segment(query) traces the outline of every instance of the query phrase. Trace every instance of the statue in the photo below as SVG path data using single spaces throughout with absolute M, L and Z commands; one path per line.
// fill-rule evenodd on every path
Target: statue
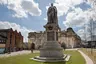
M 56 25 L 58 21 L 57 18 L 57 10 L 55 6 L 54 7 L 52 2 L 51 5 L 48 9 L 47 15 L 48 17 L 48 24 L 52 23 L 56 23 Z
M 57 14 L 57 10 L 55 6 L 54 7 L 52 3 L 51 5 L 48 9 L 47 15 L 48 17 L 48 23 L 43 27 L 47 30 L 43 33 L 45 33 L 45 42 L 44 40 L 42 47 L 38 50 L 40 50 L 40 56 L 36 56 L 36 57 L 32 59 L 35 60 L 45 62 L 60 62 L 58 61 L 62 62 L 60 61 L 66 61 L 64 60 L 68 57 L 64 56 L 63 52 L 63 48 L 61 48 L 61 46 L 58 42 L 58 32 L 59 28 Z

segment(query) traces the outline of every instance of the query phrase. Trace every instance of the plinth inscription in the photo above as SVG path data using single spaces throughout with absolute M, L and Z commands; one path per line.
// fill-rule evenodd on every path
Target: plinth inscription
M 47 41 L 54 41 L 55 40 L 54 35 L 54 31 L 50 32 L 47 32 Z

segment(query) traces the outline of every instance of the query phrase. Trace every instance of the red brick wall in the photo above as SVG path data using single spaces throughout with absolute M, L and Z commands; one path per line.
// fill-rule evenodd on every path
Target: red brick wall
M 17 50 L 21 50 L 22 49 L 23 41 L 23 37 L 19 31 L 19 34 L 16 30 L 15 35 L 16 39 L 15 37 L 16 41 L 15 44 L 16 42 L 16 46 Z
M 11 43 L 11 48 L 14 49 L 15 47 L 15 34 L 13 30 L 11 33 L 12 34 Z
M 14 50 L 21 50 L 22 48 L 23 41 L 23 37 L 20 32 L 19 34 L 17 31 L 12 31 L 14 30 L 10 29 L 7 34 L 7 38 L 8 38 L 6 42 L 6 48 L 7 50 L 10 46 L 12 52 L 14 49 L 15 47 L 16 49 Z M 10 42 L 11 42 L 11 43 L 10 44 Z
M 9 47 L 10 41 L 10 32 L 8 32 L 7 35 L 6 47 L 7 49 Z

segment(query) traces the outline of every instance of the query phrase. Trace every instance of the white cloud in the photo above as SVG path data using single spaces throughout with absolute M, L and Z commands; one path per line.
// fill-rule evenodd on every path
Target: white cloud
M 85 29 L 79 29 L 77 32 L 77 33 L 81 38 L 83 40 L 88 40 L 86 41 L 90 40 L 90 36 L 87 31 L 85 33 Z
M 88 40 L 86 41 L 90 40 L 90 36 L 88 30 L 86 30 L 83 28 L 81 29 L 79 29 L 76 33 L 80 36 L 82 40 Z
M 66 27 L 80 27 L 84 25 L 84 24 L 88 22 L 88 18 L 87 14 L 88 16 L 88 11 L 84 11 L 80 8 L 75 8 L 74 10 L 68 13 L 66 17 L 66 21 L 63 22 Z
M 0 4 L 7 4 L 7 0 L 0 0 Z
M 96 9 L 96 0 L 88 0 L 88 2 L 91 6 L 91 7 Z
M 93 20 L 96 20 L 96 0 L 88 0 L 88 4 L 90 4 L 92 8 L 90 9 L 90 13 L 89 13 L 91 18 L 93 18 Z
M 14 11 L 16 13 L 12 16 L 15 17 L 20 18 L 24 17 L 28 17 L 28 13 L 29 14 L 33 16 L 40 16 L 41 14 L 41 9 L 40 11 L 38 3 L 35 3 L 34 0 L 15 0 L 17 1 L 11 0 L 0 0 L 0 4 L 7 4 L 8 9 L 10 9 Z
M 77 33 L 81 38 L 81 39 L 85 40 L 85 34 L 84 29 L 79 29 L 77 32 Z
M 58 10 L 58 16 L 61 16 L 65 14 L 67 14 L 67 16 L 66 16 L 66 20 L 63 22 L 66 27 L 82 27 L 85 24 L 88 23 L 90 21 L 90 19 L 92 19 L 93 18 L 94 20 L 96 20 L 96 10 L 94 8 L 96 8 L 96 7 L 90 8 L 91 9 L 85 10 L 84 11 L 82 9 L 78 7 L 78 8 L 75 8 L 76 5 L 79 5 L 79 4 L 84 3 L 84 2 L 90 5 L 90 3 L 85 0 L 55 0 L 55 3 L 54 4 L 57 7 L 57 10 Z M 68 10 L 73 9 L 69 13 Z M 46 6 L 46 9 L 48 9 L 49 6 Z M 93 0 L 92 3 L 93 3 L 93 1 L 95 1 L 95 3 L 96 3 L 96 0 Z M 95 5 L 96 6 L 96 4 Z M 91 0 L 90 0 L 91 1 Z
M 86 40 L 85 39 L 88 41 L 91 40 L 91 36 L 89 30 L 90 29 L 88 25 L 87 25 L 86 29 L 83 28 L 78 30 L 76 33 L 80 36 L 82 40 Z M 92 35 L 96 35 L 96 29 L 92 31 L 94 31 L 94 34 Z
M 74 8 L 74 6 L 79 4 L 85 2 L 85 0 L 55 0 L 55 3 L 54 4 L 57 8 L 58 12 L 58 16 L 61 16 L 67 13 L 70 8 Z M 47 5 L 47 7 L 48 7 L 48 6 Z
M 88 40 L 91 40 L 91 37 L 92 35 L 96 35 L 96 21 L 95 21 L 91 19 L 88 23 L 85 24 L 81 29 L 78 29 L 77 33 L 80 36 L 83 41 L 86 38 L 86 39 L 88 41 Z M 90 22 L 91 22 L 91 23 Z M 91 24 L 91 25 L 90 25 Z
M 69 12 L 66 17 L 66 20 L 63 22 L 66 27 L 81 27 L 85 24 L 89 24 L 88 23 L 92 18 L 95 22 L 96 18 L 96 10 L 92 9 L 94 8 L 87 9 L 89 10 L 83 11 L 81 8 L 77 7 L 79 8 L 74 8 L 73 11 Z
M 72 11 L 67 14 L 66 18 L 67 19 L 63 22 L 66 27 L 77 27 L 78 30 L 77 33 L 81 38 L 82 39 L 84 40 L 85 38 L 85 32 L 86 34 L 86 39 L 89 40 L 90 40 L 90 33 L 89 35 L 90 32 L 88 30 L 88 26 L 89 28 L 88 24 L 91 20 L 92 18 L 94 22 L 95 20 L 96 22 L 96 8 L 95 10 L 96 7 L 93 7 L 89 9 L 84 11 L 80 8 L 79 7 L 77 8 L 74 7 Z M 84 30 L 84 25 L 86 25 L 86 33 Z M 94 36 L 96 33 L 95 34 L 96 30 L 96 28 L 94 31 Z M 78 27 L 80 28 L 82 29 L 78 29 Z
M 47 21 L 47 18 L 44 18 L 45 21 Z
M 28 37 L 27 39 L 28 36 L 29 31 L 30 32 L 34 32 L 32 31 L 34 30 L 28 29 L 25 27 L 20 26 L 20 25 L 15 23 L 11 23 L 7 21 L 0 21 L 0 29 L 5 29 L 12 28 L 13 30 L 17 30 L 18 32 L 22 32 L 21 33 L 24 37 L 24 42 L 28 42 Z
M 27 11 L 25 12 L 27 12 L 33 16 L 40 16 L 41 15 L 41 11 L 38 7 L 38 4 L 36 3 L 32 0 L 31 1 L 25 0 L 27 1 L 22 1 L 22 5 L 21 3 L 23 9 Z

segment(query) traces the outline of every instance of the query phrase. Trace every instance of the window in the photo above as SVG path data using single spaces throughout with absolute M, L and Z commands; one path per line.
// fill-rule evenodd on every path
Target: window
M 1 44 L 1 39 L 0 42 Z

